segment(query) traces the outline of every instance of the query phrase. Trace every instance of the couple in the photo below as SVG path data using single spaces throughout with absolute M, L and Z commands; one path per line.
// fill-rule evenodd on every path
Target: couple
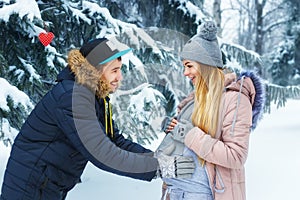
M 122 61 L 120 57 L 131 50 L 115 39 L 102 38 L 93 40 L 85 44 L 78 50 L 71 50 L 68 55 L 68 66 L 60 72 L 57 78 L 57 84 L 46 94 L 36 106 L 23 125 L 20 132 L 15 139 L 7 165 L 2 186 L 0 200 L 60 200 L 65 199 L 68 192 L 80 181 L 80 177 L 88 161 L 103 170 L 120 175 L 142 180 L 150 181 L 158 176 L 164 180 L 163 199 L 180 200 L 205 199 L 244 200 L 245 196 L 244 164 L 247 156 L 250 130 L 254 129 L 262 111 L 263 103 L 263 89 L 259 78 L 252 72 L 243 73 L 237 78 L 232 74 L 224 74 L 221 54 L 216 35 L 217 30 L 213 22 L 206 22 L 201 25 L 199 33 L 189 40 L 181 52 L 181 56 L 184 67 L 184 75 L 190 78 L 196 90 L 179 105 L 180 111 L 176 118 L 165 120 L 163 124 L 165 128 L 166 136 L 157 150 L 153 152 L 124 138 L 114 124 L 108 95 L 116 90 L 122 78 L 121 69 Z

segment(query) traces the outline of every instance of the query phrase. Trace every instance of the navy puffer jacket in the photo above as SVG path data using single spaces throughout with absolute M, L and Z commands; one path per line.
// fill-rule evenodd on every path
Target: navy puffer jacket
M 92 91 L 95 78 L 90 78 L 95 74 L 92 67 L 81 63 L 79 66 L 73 65 L 65 68 L 58 76 L 57 83 L 42 99 L 36 106 L 22 127 L 14 142 L 5 172 L 0 199 L 3 200 L 32 200 L 39 199 L 48 200 L 64 199 L 68 191 L 74 187 L 76 183 L 80 182 L 80 177 L 88 161 L 102 169 L 120 175 L 150 181 L 155 175 L 158 164 L 157 159 L 153 158 L 151 151 L 144 148 L 137 144 L 125 139 L 115 127 L 114 130 L 114 136 L 110 138 L 105 134 L 105 126 L 104 101 Z M 79 72 L 84 74 L 84 79 L 78 80 L 77 76 Z

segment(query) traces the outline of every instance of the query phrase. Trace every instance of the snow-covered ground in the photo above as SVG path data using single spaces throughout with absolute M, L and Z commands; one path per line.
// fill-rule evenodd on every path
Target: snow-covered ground
M 300 159 L 299 155 L 300 149 L 300 125 L 299 121 L 300 105 L 300 101 L 290 100 L 287 103 L 285 108 L 281 108 L 277 110 L 274 106 L 271 114 L 266 114 L 256 129 L 251 136 L 249 156 L 246 165 L 246 176 L 247 200 L 266 200 L 297 199 L 300 176 Z M 149 182 L 145 182 L 124 177 L 121 177 L 101 171 L 89 163 L 82 177 L 83 183 L 77 185 L 68 195 L 67 200 L 77 200 L 88 199 L 92 200 L 101 199 L 119 200 L 123 199 L 138 200 L 159 200 L 161 191 L 161 180 L 159 179 Z M 0 142 L 0 179 L 1 183 L 5 166 L 9 153 L 9 148 L 4 147 Z M 155 148 L 156 144 L 149 146 L 149 148 Z
M 264 118 L 251 136 L 249 156 L 246 165 L 246 172 L 247 194 L 248 200 L 271 200 L 294 199 L 299 199 L 298 191 L 300 176 L 300 116 L 300 100 L 287 101 L 286 107 L 278 110 L 273 109 L 270 115 L 265 115 Z

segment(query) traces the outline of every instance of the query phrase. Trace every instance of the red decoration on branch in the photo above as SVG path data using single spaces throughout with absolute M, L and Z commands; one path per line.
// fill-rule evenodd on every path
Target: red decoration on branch
M 49 45 L 53 39 L 54 38 L 54 34 L 51 32 L 42 33 L 44 32 L 40 33 L 38 37 L 39 37 L 40 42 L 45 46 Z
M 44 32 L 40 33 L 38 37 L 41 43 L 45 46 L 49 45 L 53 39 L 54 38 L 54 34 L 51 32 L 47 32 L 47 25 L 46 26 L 45 22 L 43 22 L 45 30 L 46 30 L 46 32 Z

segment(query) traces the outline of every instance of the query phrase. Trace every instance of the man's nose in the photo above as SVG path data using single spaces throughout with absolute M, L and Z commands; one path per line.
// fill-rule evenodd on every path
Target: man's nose
M 120 70 L 117 77 L 118 81 L 119 81 L 123 80 L 123 76 L 121 70 Z

